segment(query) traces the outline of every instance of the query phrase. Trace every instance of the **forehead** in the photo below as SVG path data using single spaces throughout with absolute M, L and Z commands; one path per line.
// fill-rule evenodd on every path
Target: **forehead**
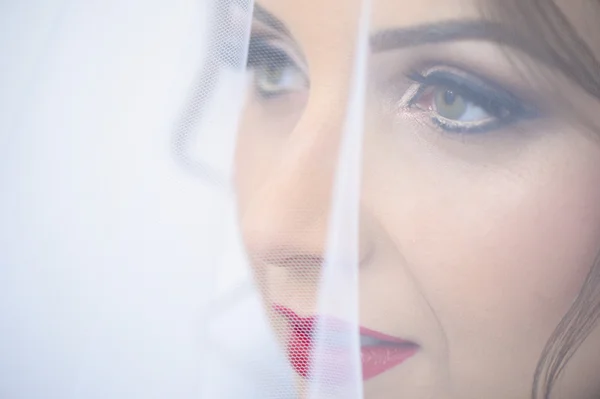
M 361 0 L 259 0 L 257 3 L 283 22 L 295 37 L 302 36 L 307 31 L 318 31 L 331 34 L 338 30 L 347 30 L 349 26 L 355 26 L 360 14 Z M 384 29 L 395 27 L 404 27 L 448 20 L 463 19 L 472 19 L 480 17 L 477 5 L 478 0 L 371 0 L 371 10 L 370 21 L 372 30 Z

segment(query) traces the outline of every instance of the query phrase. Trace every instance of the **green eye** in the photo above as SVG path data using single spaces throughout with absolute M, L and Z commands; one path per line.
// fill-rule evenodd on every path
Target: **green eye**
M 252 77 L 254 86 L 258 95 L 264 98 L 274 97 L 305 89 L 308 87 L 308 80 L 301 68 L 295 63 L 291 56 L 284 50 L 262 38 L 256 38 L 251 40 L 247 68 L 253 73 Z
M 262 83 L 266 87 L 279 85 L 285 72 L 283 68 L 277 65 L 270 64 L 259 70 L 257 74 L 257 81 Z
M 483 133 L 507 124 L 513 123 L 525 118 L 529 119 L 539 117 L 539 111 L 516 97 L 495 84 L 484 81 L 480 78 L 459 71 L 455 72 L 441 69 L 437 69 L 424 74 L 413 72 L 406 76 L 418 85 L 418 89 L 410 100 L 408 105 L 426 114 L 440 129 L 451 132 L 466 132 Z
M 448 88 L 441 87 L 436 89 L 434 92 L 434 108 L 439 115 L 450 120 L 460 120 L 465 114 L 468 111 L 469 105 L 465 98 Z
M 306 85 L 304 77 L 302 73 L 293 63 L 285 62 L 271 62 L 256 68 L 255 72 L 254 81 L 258 92 L 265 97 L 271 97 L 303 89 Z

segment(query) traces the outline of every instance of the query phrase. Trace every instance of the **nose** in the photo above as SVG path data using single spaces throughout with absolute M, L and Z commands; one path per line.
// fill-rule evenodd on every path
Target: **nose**
M 252 193 L 240 205 L 242 232 L 247 252 L 252 261 L 276 266 L 287 267 L 319 268 L 324 260 L 328 237 L 336 232 L 331 230 L 332 201 L 343 133 L 345 104 L 328 101 L 326 106 L 309 102 L 302 116 L 291 134 L 280 148 L 278 155 L 270 164 L 259 184 L 251 189 Z M 368 254 L 368 245 L 365 232 L 361 227 L 359 231 L 359 264 Z M 360 198 L 343 198 L 342 201 L 360 201 Z M 359 214 L 343 216 L 359 218 Z M 356 248 L 343 249 L 356 252 Z

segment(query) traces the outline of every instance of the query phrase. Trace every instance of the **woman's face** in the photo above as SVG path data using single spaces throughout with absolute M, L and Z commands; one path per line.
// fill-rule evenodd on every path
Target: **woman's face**
M 508 53 L 527 63 L 546 67 L 517 44 L 501 48 L 502 31 L 476 28 L 481 19 L 477 5 L 462 0 L 373 0 L 370 30 L 372 36 L 365 115 L 360 208 L 359 325 L 419 345 L 411 359 L 365 380 L 365 398 L 526 398 L 530 395 L 535 367 L 549 337 L 574 300 L 600 248 L 600 148 L 589 133 L 552 108 L 556 89 L 581 110 L 598 106 L 558 74 L 555 88 L 531 78 L 506 57 Z M 245 244 L 262 287 L 265 307 L 283 306 L 302 316 L 315 315 L 316 285 L 324 251 L 334 175 L 349 96 L 360 4 L 354 0 L 260 0 L 257 6 L 249 64 L 254 73 L 244 113 L 236 157 L 236 182 Z M 565 398 L 592 398 L 600 392 L 600 334 L 594 331 L 569 365 L 557 388 Z M 282 341 L 290 338 L 290 327 L 282 314 L 274 312 L 270 315 Z M 398 29 L 392 44 L 377 33 Z M 459 33 L 435 36 L 436 28 Z M 282 22 L 272 24 L 265 11 Z

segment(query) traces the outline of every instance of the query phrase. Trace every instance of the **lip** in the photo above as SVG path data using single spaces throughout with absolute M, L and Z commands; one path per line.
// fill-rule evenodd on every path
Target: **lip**
M 315 316 L 311 317 L 301 317 L 290 309 L 278 305 L 273 307 L 274 311 L 286 319 L 291 330 L 287 343 L 287 353 L 289 361 L 297 374 L 304 378 L 310 378 L 310 366 L 314 331 L 318 321 L 333 333 L 346 331 L 350 331 L 353 327 L 349 323 L 330 317 Z M 368 345 L 361 345 L 361 361 L 363 380 L 369 380 L 403 363 L 418 352 L 419 346 L 413 342 L 372 330 L 361 326 L 358 331 L 361 337 L 379 341 L 380 343 Z M 349 361 L 349 354 L 334 348 L 321 348 L 323 354 L 320 358 L 324 367 L 334 369 Z

